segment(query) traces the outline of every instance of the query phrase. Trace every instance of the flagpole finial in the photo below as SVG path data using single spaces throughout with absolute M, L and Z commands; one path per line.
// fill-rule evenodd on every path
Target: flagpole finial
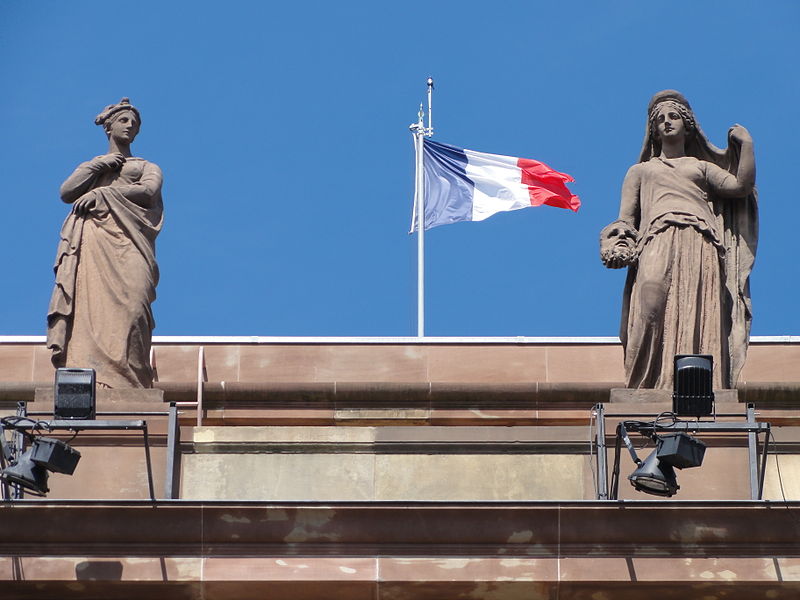
M 409 125 L 409 128 L 415 136 L 422 133 L 420 132 L 424 133 L 424 112 L 423 103 L 420 104 L 417 116 L 417 121 Z
M 434 80 L 430 75 L 427 79 L 427 92 L 428 114 L 428 125 L 425 129 L 425 134 L 428 138 L 433 135 L 432 117 L 432 91 L 434 88 Z

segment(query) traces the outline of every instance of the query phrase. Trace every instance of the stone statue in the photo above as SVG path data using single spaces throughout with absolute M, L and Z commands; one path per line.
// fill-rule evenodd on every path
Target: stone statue
M 624 293 L 620 336 L 625 352 L 625 370 L 628 388 L 672 388 L 674 354 L 712 354 L 714 361 L 714 387 L 719 390 L 734 387 L 745 360 L 752 314 L 748 280 L 755 259 L 758 231 L 753 142 L 746 128 L 735 124 L 728 132 L 728 148 L 723 151 L 711 144 L 701 129 L 687 100 L 678 91 L 664 90 L 650 100 L 645 138 L 639 162 L 630 168 L 623 183 L 619 219 L 601 231 L 601 259 L 608 268 L 629 268 Z
M 108 106 L 95 119 L 96 125 L 102 125 L 109 140 L 109 153 L 80 164 L 63 184 L 60 191 L 62 200 L 73 205 L 63 225 L 54 268 L 56 281 L 48 313 L 47 347 L 52 350 L 52 363 L 57 367 L 95 368 L 98 385 L 112 388 L 150 388 L 153 376 L 149 358 L 154 321 L 151 309 L 159 276 L 155 255 L 155 240 L 162 226 L 162 172 L 156 164 L 131 155 L 130 146 L 139 131 L 141 121 L 139 111 L 124 97 L 118 104 Z

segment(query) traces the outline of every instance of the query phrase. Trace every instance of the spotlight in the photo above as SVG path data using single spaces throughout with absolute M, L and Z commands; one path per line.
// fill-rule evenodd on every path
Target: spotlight
M 31 454 L 31 460 L 50 471 L 60 473 L 71 475 L 73 474 L 80 458 L 80 453 L 64 442 L 53 438 L 40 437 L 35 439 L 30 450 Z
M 706 448 L 704 443 L 683 432 L 659 435 L 655 433 L 659 426 L 659 418 L 652 422 L 626 421 L 618 425 L 618 444 L 623 441 L 637 467 L 627 478 L 637 491 L 659 496 L 671 497 L 679 490 L 674 469 L 681 469 L 701 466 Z M 656 447 L 644 461 L 638 458 L 636 451 L 628 435 L 629 428 L 649 437 L 656 443 Z M 673 426 L 676 421 L 673 414 Z
M 703 442 L 692 437 L 685 433 L 679 433 L 659 436 L 656 441 L 657 445 L 656 455 L 660 461 L 678 469 L 697 467 L 701 466 L 706 448 L 706 446 Z
M 31 458 L 32 449 L 25 452 L 16 463 L 2 470 L 0 477 L 8 483 L 16 484 L 24 488 L 37 495 L 43 496 L 50 490 L 47 486 L 48 476 L 47 470 L 42 466 L 34 462 Z
M 639 461 L 637 469 L 628 477 L 635 489 L 649 494 L 661 496 L 670 497 L 675 494 L 680 487 L 677 483 L 673 467 L 665 462 L 659 460 L 656 449 L 643 461 Z
M 0 478 L 9 483 L 18 485 L 34 494 L 43 496 L 49 492 L 48 484 L 48 471 L 72 475 L 80 458 L 80 453 L 61 440 L 44 437 L 38 437 L 33 440 L 31 447 L 20 456 L 18 460 L 0 472 Z
M 674 355 L 674 378 L 673 413 L 679 416 L 691 416 L 695 417 L 708 416 L 713 413 L 714 394 L 713 389 L 713 357 L 709 355 Z
M 73 419 L 92 420 L 96 418 L 96 400 L 95 396 L 96 378 L 94 369 L 72 368 L 58 368 L 55 375 L 54 398 L 54 419 Z

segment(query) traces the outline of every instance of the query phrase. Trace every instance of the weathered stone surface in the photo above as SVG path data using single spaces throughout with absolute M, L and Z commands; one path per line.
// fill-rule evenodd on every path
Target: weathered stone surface
M 382 500 L 527 500 L 584 499 L 586 492 L 583 488 L 584 458 L 579 456 L 549 455 L 405 455 L 376 455 L 375 480 L 375 498 Z
M 0 574 L 4 594 L 16 598 L 138 598 L 143 591 L 150 597 L 191 598 L 396 599 L 412 600 L 468 597 L 477 600 L 503 600 L 610 597 L 633 600 L 646 596 L 675 599 L 721 595 L 736 600 L 757 598 L 794 599 L 800 591 L 800 558 L 797 546 L 798 527 L 791 510 L 747 503 L 617 503 L 613 502 L 497 504 L 326 504 L 302 503 L 291 505 L 216 502 L 150 506 L 127 503 L 83 505 L 39 503 L 1 509 Z M 30 542 L 30 527 L 40 527 L 39 540 Z M 115 531 L 98 543 L 97 531 Z
M 478 390 L 479 384 L 507 395 L 519 397 L 538 383 L 573 384 L 581 383 L 622 387 L 624 383 L 622 347 L 617 343 L 558 343 L 554 341 L 523 344 L 484 344 L 471 346 L 468 355 L 459 344 L 418 345 L 414 360 L 420 362 L 415 372 L 418 378 L 394 383 L 428 384 L 432 395 L 445 395 L 449 389 L 464 396 L 457 386 L 462 385 Z M 205 381 L 214 385 L 259 384 L 267 388 L 283 383 L 291 390 L 292 386 L 318 384 L 324 386 L 339 382 L 386 384 L 390 382 L 357 380 L 361 367 L 342 362 L 325 366 L 330 379 L 322 379 L 315 368 L 317 360 L 329 360 L 329 355 L 315 352 L 316 344 L 280 344 L 240 345 L 160 342 L 154 345 L 154 365 L 158 374 L 157 385 L 173 393 L 184 389 L 189 400 L 195 395 L 201 346 L 204 352 L 201 371 Z M 747 363 L 741 377 L 741 385 L 759 385 L 775 383 L 795 384 L 800 363 L 800 343 L 787 336 L 785 342 L 756 340 L 749 346 Z M 0 346 L 0 384 L 12 382 L 38 382 L 51 385 L 54 375 L 48 352 L 43 343 L 1 341 Z M 392 352 L 385 353 L 384 344 L 358 345 L 359 363 L 369 359 L 390 364 Z M 502 357 L 520 368 L 498 369 L 489 368 L 498 349 L 503 349 Z M 521 366 L 530 359 L 538 362 L 540 354 L 547 365 L 546 369 Z M 264 355 L 257 368 L 250 368 L 247 356 Z M 284 369 L 277 357 L 285 354 L 292 369 Z
M 655 410 L 656 414 L 664 410 L 672 410 L 672 395 L 673 393 L 671 389 L 646 389 L 612 388 L 610 394 L 610 403 L 627 403 L 634 404 L 651 405 L 660 410 Z M 738 390 L 732 389 L 714 390 L 715 404 L 732 404 L 738 402 Z M 735 407 L 727 406 L 726 411 Z
M 374 442 L 376 435 L 376 429 L 367 427 L 253 427 L 242 426 L 238 427 L 197 427 L 193 429 L 192 440 L 196 448 L 201 445 L 212 444 L 237 443 L 241 444 L 278 443 L 363 443 Z
M 768 460 L 764 486 L 764 499 L 779 502 L 789 499 L 800 499 L 800 456 L 793 454 L 776 453 L 770 456 Z M 788 436 L 780 432 L 779 441 L 784 442 Z M 797 573 L 800 579 L 800 564 Z
M 586 427 L 335 427 L 205 427 L 195 429 L 190 441 L 194 452 L 184 456 L 184 497 L 200 499 L 235 499 L 244 494 L 250 499 L 271 500 L 315 499 L 320 501 L 342 499 L 399 500 L 589 500 L 595 498 L 594 478 L 595 462 L 587 456 L 588 434 Z M 748 459 L 745 434 L 702 435 L 708 447 L 702 468 L 678 471 L 679 500 L 750 499 Z M 764 493 L 765 499 L 800 498 L 800 488 L 790 482 L 800 481 L 800 465 L 788 454 L 769 458 Z M 620 466 L 620 499 L 642 500 L 651 498 L 631 488 L 626 478 L 635 466 L 623 449 Z M 775 433 L 782 444 L 797 444 L 799 428 L 783 427 Z M 613 437 L 608 437 L 608 457 L 613 463 Z M 609 436 L 613 436 L 614 418 L 609 418 Z M 785 492 L 780 491 L 778 464 Z M 620 405 L 629 414 L 632 405 Z M 639 453 L 643 456 L 650 452 L 645 446 Z
M 159 389 L 116 388 L 118 389 L 98 388 L 95 396 L 98 411 L 150 411 L 165 410 L 164 401 L 164 391 Z M 37 404 L 36 410 L 52 409 L 54 404 L 54 387 L 40 387 L 35 390 L 34 400 Z
M 81 459 L 73 475 L 51 474 L 49 480 L 50 491 L 47 497 L 51 499 L 88 500 L 99 498 L 134 500 L 142 500 L 150 498 L 144 439 L 141 431 L 133 431 L 122 435 L 118 432 L 83 432 L 68 443 L 81 453 Z M 155 497 L 163 497 L 166 458 L 164 449 L 155 436 L 150 436 L 151 445 L 150 452 Z M 65 440 L 70 439 L 71 435 L 67 433 L 57 436 Z
M 373 498 L 374 461 L 372 456 L 365 454 L 244 454 L 197 454 L 183 456 L 182 499 L 212 499 L 227 500 L 235 498 L 249 500 L 365 500 Z
M 571 455 L 555 454 L 552 449 L 546 454 L 536 454 L 537 449 L 547 449 L 555 443 L 552 439 L 542 439 L 545 429 L 528 428 L 514 435 L 514 428 L 425 428 L 429 435 L 418 435 L 409 427 L 387 428 L 360 427 L 222 428 L 205 427 L 195 430 L 193 440 L 194 453 L 183 456 L 183 497 L 192 499 L 317 500 L 502 500 L 582 499 L 594 497 L 594 491 L 584 488 L 590 477 L 587 459 L 579 454 Z M 586 432 L 573 427 L 572 437 Z M 580 439 L 569 446 L 583 446 L 586 442 Z

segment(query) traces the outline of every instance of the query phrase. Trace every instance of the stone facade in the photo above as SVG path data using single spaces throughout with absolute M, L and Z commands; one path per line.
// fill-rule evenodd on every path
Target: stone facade
M 634 397 L 618 390 L 623 380 L 621 348 L 614 340 L 383 340 L 155 339 L 154 353 L 155 390 L 98 391 L 98 411 L 147 419 L 156 502 L 149 500 L 146 457 L 140 432 L 83 432 L 70 443 L 83 454 L 74 476 L 51 475 L 48 499 L 5 502 L 0 513 L 5 534 L 0 542 L 0 572 L 4 593 L 16 598 L 321 598 L 374 599 L 481 598 L 637 598 L 658 589 L 660 598 L 723 594 L 728 598 L 794 598 L 800 591 L 800 521 L 795 514 L 800 504 L 800 339 L 753 340 L 739 390 L 718 397 L 717 413 L 742 415 L 747 402 L 755 403 L 759 420 L 772 422 L 776 443 L 767 463 L 763 502 L 751 502 L 746 434 L 721 434 L 703 437 L 709 447 L 703 467 L 679 472 L 680 494 L 667 501 L 638 493 L 624 480 L 634 464 L 623 455 L 619 502 L 598 501 L 596 464 L 590 448 L 592 406 L 603 401 L 609 414 L 654 414 L 670 408 L 669 396 Z M 8 414 L 23 399 L 32 413 L 52 410 L 52 368 L 42 339 L 0 341 L 0 407 Z M 168 406 L 178 403 L 180 431 L 177 498 L 167 500 Z M 607 442 L 613 447 L 614 416 L 609 416 Z

